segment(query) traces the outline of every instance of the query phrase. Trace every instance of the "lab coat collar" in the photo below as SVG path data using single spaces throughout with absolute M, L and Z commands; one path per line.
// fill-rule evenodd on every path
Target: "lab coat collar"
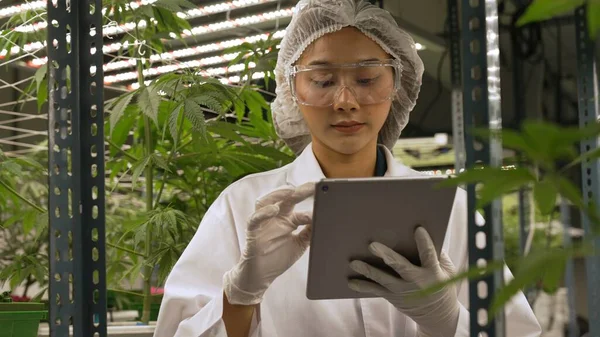
M 324 174 L 314 154 L 312 147 L 312 143 L 310 143 L 295 161 L 290 164 L 290 168 L 287 175 L 287 183 L 293 186 L 299 186 L 305 183 L 312 182 L 317 182 L 325 178 Z M 400 176 L 409 175 L 414 172 L 411 169 L 400 163 L 395 159 L 390 151 L 384 145 L 378 145 L 384 149 L 387 165 L 387 170 L 385 176 Z

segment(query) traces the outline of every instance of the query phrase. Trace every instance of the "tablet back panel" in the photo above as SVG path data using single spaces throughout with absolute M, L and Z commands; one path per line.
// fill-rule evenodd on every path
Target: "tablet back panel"
M 351 260 L 357 259 L 365 261 L 383 269 L 387 268 L 382 260 L 372 255 L 367 248 L 371 242 L 381 242 L 407 258 L 419 266 L 418 252 L 414 238 L 414 231 L 418 225 L 425 227 L 432 238 L 439 256 L 446 232 L 456 193 L 456 188 L 441 188 L 437 186 L 443 178 L 431 177 L 396 178 L 380 178 L 337 180 L 323 180 L 317 186 L 315 197 L 312 239 L 310 248 L 307 293 L 308 299 L 329 299 L 364 298 L 369 296 L 352 291 L 347 285 L 349 278 L 362 278 L 348 267 Z

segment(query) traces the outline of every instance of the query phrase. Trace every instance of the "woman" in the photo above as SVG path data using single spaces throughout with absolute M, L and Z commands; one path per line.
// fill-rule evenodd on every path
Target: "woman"
M 385 246 L 373 244 L 370 250 L 397 271 L 398 275 L 385 274 L 360 261 L 353 261 L 350 267 L 374 281 L 350 281 L 348 286 L 357 291 L 377 294 L 379 298 L 320 301 L 309 301 L 305 296 L 312 208 L 310 198 L 314 191 L 314 182 L 324 178 L 414 175 L 418 174 L 393 160 L 390 151 L 406 124 L 419 92 L 423 68 L 413 40 L 399 28 L 389 13 L 362 0 L 300 0 L 281 46 L 277 67 L 277 97 L 272 106 L 273 117 L 277 132 L 299 156 L 292 164 L 272 171 L 249 176 L 229 186 L 214 203 L 205 216 L 195 236 L 169 276 L 155 334 L 156 337 L 241 336 L 370 336 L 469 336 L 468 284 L 449 286 L 430 296 L 408 300 L 406 296 L 416 289 L 448 278 L 452 273 L 468 268 L 465 196 L 461 190 L 456 200 L 442 254 L 438 257 L 426 231 L 419 229 L 415 232 L 423 267 L 414 266 Z M 540 329 L 524 297 L 521 293 L 507 307 L 507 336 L 531 337 L 540 335 Z

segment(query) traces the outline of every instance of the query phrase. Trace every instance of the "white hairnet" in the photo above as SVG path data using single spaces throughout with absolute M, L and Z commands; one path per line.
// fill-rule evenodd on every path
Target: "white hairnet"
M 410 111 L 414 108 L 421 87 L 424 68 L 422 61 L 418 55 L 414 41 L 405 31 L 399 28 L 393 17 L 386 11 L 363 0 L 300 0 L 295 9 L 291 22 L 281 43 L 276 69 L 276 98 L 272 104 L 272 111 L 275 128 L 278 134 L 295 153 L 300 153 L 311 140 L 309 129 L 297 105 L 293 99 L 289 84 L 286 78 L 286 70 L 295 63 L 310 44 L 324 35 L 338 31 L 345 27 L 353 26 L 380 45 L 384 51 L 402 63 L 401 85 L 392 104 L 390 113 L 379 135 L 379 142 L 391 149 L 399 137 L 401 132 L 408 123 Z

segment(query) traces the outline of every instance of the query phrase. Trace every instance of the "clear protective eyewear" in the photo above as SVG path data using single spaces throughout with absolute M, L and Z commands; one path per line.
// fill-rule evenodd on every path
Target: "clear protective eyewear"
M 332 106 L 345 89 L 350 90 L 359 105 L 365 105 L 378 104 L 393 99 L 396 92 L 400 87 L 400 80 L 402 67 L 400 61 L 393 59 L 380 61 L 370 61 L 350 64 L 320 65 L 298 65 L 290 67 L 287 75 L 293 97 L 297 103 L 308 106 L 325 107 Z

